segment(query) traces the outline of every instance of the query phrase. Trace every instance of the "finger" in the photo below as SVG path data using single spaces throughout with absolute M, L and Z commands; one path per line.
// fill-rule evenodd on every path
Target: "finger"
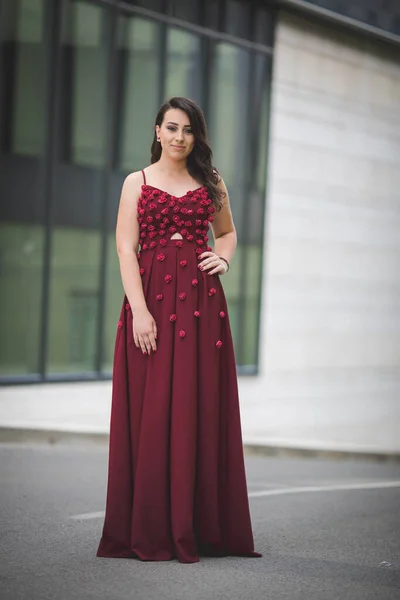
M 220 264 L 218 260 L 214 260 L 210 262 L 206 264 L 206 266 L 202 269 L 204 270 L 208 270 L 217 266 Z
M 212 275 L 218 273 L 222 271 L 224 271 L 224 267 L 221 266 L 223 265 L 218 265 L 217 267 L 208 273 L 208 275 Z
M 200 263 L 199 262 L 199 266 L 204 268 L 206 265 L 213 261 L 218 260 L 218 258 L 217 256 L 213 256 L 206 259 Z
M 137 348 L 139 348 L 139 343 L 137 334 L 134 332 L 133 336 L 134 340 L 134 343 Z
M 201 254 L 200 255 L 200 259 L 201 259 L 214 255 L 215 253 L 208 251 L 206 252 L 205 252 Z
M 146 346 L 144 340 L 142 336 L 139 336 L 139 343 L 141 350 L 143 354 L 147 354 Z
M 151 346 L 151 348 L 155 353 L 157 349 L 156 341 L 155 338 L 154 333 L 150 333 L 152 334 L 149 334 L 149 338 Z
M 144 341 L 147 353 L 150 355 L 151 351 L 151 343 L 149 337 L 149 335 L 146 335 L 142 337 L 144 337 Z
M 153 333 L 156 340 L 157 338 L 158 333 L 157 329 L 157 326 L 155 322 L 153 324 Z

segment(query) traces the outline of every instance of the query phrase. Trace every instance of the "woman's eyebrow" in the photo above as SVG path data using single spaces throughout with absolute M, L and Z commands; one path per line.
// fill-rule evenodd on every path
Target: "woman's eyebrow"
M 179 126 L 179 124 L 174 122 L 169 122 L 166 124 L 176 125 L 174 126 Z M 183 126 L 186 128 L 190 128 L 192 126 L 189 124 Z

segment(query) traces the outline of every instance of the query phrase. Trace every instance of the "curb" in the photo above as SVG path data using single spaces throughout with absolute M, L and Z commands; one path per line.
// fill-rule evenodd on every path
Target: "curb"
M 299 458 L 333 460 L 359 460 L 386 463 L 400 463 L 400 452 L 379 452 L 312 448 L 243 443 L 245 454 L 249 456 L 265 456 L 287 458 Z M 108 448 L 109 438 L 108 433 L 94 432 L 79 432 L 67 430 L 55 430 L 5 427 L 0 426 L 0 443 L 64 445 L 79 445 L 84 446 L 91 445 L 102 446 Z

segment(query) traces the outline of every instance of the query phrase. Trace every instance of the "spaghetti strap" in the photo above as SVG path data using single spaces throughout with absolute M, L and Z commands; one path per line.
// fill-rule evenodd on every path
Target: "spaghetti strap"
M 145 186 L 146 184 L 146 178 L 144 170 L 142 170 L 143 179 Z

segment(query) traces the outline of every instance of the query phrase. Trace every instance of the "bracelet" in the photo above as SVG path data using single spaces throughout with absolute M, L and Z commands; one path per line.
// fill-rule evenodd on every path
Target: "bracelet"
M 225 262 L 227 266 L 227 269 L 226 274 L 229 270 L 230 266 L 228 260 L 221 256 L 218 257 Z

